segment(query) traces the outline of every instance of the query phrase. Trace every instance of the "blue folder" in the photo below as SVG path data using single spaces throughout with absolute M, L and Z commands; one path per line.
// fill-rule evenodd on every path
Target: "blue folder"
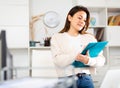
M 108 41 L 104 41 L 100 42 L 92 42 L 88 44 L 84 50 L 83 50 L 81 54 L 86 55 L 86 54 L 89 49 L 89 53 L 90 57 L 97 57 L 99 54 L 105 47 L 108 43 Z M 90 66 L 86 65 L 83 63 L 79 61 L 75 61 L 71 64 L 75 67 L 88 67 Z

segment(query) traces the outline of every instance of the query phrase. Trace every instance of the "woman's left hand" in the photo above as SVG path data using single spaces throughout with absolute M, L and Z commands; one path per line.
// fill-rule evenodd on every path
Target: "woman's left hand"
M 79 53 L 76 57 L 76 60 L 84 63 L 85 64 L 87 64 L 89 60 L 89 51 L 85 54 L 87 55 L 83 55 Z

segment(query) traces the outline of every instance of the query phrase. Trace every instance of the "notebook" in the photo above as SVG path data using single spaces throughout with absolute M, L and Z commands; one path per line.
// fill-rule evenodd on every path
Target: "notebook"
M 86 47 L 82 52 L 81 54 L 86 55 L 86 54 L 89 49 L 89 53 L 90 57 L 97 57 L 99 54 L 105 47 L 108 43 L 108 41 L 103 41 L 99 42 L 93 42 L 89 43 Z M 75 61 L 71 64 L 75 67 L 90 67 L 88 65 L 84 65 L 82 62 L 78 61 Z

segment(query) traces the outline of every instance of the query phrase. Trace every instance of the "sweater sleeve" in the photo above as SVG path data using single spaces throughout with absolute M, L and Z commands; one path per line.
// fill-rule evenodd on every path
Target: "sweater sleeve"
M 69 65 L 74 61 L 77 54 L 78 53 L 73 50 L 72 51 L 72 52 L 67 53 L 63 53 L 63 51 L 61 49 L 61 45 L 58 38 L 57 40 L 57 37 L 59 36 L 52 36 L 51 41 L 51 47 L 52 57 L 55 64 L 56 65 L 60 67 L 64 67 Z
M 101 51 L 97 57 L 89 57 L 89 61 L 88 61 L 87 65 L 95 67 L 102 66 L 105 64 L 105 57 L 103 55 L 103 51 Z M 90 38 L 88 39 L 92 42 L 97 42 L 97 41 L 93 36 L 87 35 L 87 39 Z M 89 36 L 89 37 L 88 38 L 88 36 Z
M 89 61 L 88 61 L 87 65 L 93 66 L 94 67 L 103 66 L 105 62 L 105 57 L 103 56 L 103 52 L 102 50 L 98 56 L 93 58 L 89 57 Z

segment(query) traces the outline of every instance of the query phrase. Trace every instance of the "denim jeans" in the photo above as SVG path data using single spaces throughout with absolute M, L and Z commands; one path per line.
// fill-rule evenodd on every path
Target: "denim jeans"
M 77 88 L 94 88 L 93 82 L 91 76 L 89 75 L 86 75 L 78 77 L 77 84 Z
M 94 88 L 93 82 L 91 76 L 87 74 L 83 73 L 79 73 L 82 75 L 77 74 L 76 77 L 77 75 L 77 79 L 74 86 L 73 84 L 71 87 L 67 87 L 68 88 L 77 88 L 75 87 L 80 88 Z M 74 77 L 72 76 L 68 76 L 68 78 Z M 60 79 L 64 79 L 64 77 L 60 77 Z M 60 88 L 61 88 L 61 87 L 60 86 Z M 65 87 L 65 88 L 66 88 L 66 87 Z
M 94 88 L 93 82 L 91 76 L 86 74 L 85 75 L 77 76 L 78 78 L 76 82 L 77 88 Z M 72 86 L 70 87 L 68 88 L 75 88 Z

